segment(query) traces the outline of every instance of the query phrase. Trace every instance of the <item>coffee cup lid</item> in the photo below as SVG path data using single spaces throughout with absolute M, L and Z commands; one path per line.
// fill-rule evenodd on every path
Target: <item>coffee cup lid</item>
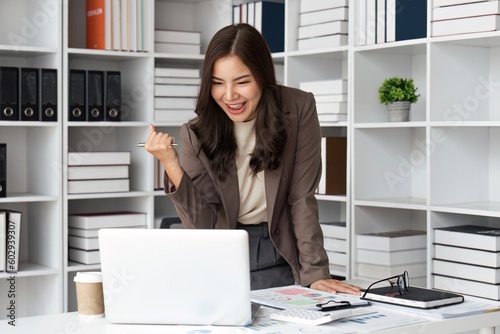
M 74 278 L 74 282 L 85 283 L 101 283 L 102 281 L 102 273 L 100 272 L 77 272 L 76 276 Z

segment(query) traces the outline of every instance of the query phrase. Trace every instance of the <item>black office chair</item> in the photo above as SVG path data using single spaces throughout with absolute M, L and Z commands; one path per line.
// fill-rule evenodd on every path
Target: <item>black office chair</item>
M 178 217 L 167 217 L 163 218 L 160 225 L 160 229 L 181 229 L 183 228 L 181 219 Z

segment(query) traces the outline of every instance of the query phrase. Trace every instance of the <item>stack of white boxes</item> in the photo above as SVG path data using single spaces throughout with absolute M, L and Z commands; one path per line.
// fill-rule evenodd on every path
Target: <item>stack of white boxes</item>
M 198 55 L 201 54 L 201 32 L 165 30 L 156 29 L 154 33 L 154 40 L 155 52 L 163 53 L 186 54 L 194 54 Z
M 129 168 L 131 161 L 130 152 L 126 151 L 116 152 L 68 152 L 68 194 L 100 193 L 115 192 L 126 192 L 130 191 Z
M 346 222 L 322 222 L 320 225 L 323 232 L 324 240 L 324 246 L 329 259 L 330 274 L 335 276 L 346 277 L 347 269 L 346 269 L 348 261 L 347 256 L 347 233 Z
M 146 213 L 127 211 L 122 212 L 95 213 L 81 214 L 72 214 L 68 216 L 68 244 L 69 248 L 68 257 L 69 261 L 85 264 L 87 265 L 100 263 L 99 243 L 98 234 L 99 229 L 104 228 L 146 228 Z
M 459 34 L 473 33 L 495 31 L 500 28 L 500 1 L 496 0 L 434 0 L 432 11 L 432 36 L 441 36 Z
M 313 93 L 316 101 L 316 106 L 319 119 L 320 122 L 332 122 L 347 121 L 347 104 L 348 80 L 340 78 L 342 79 L 323 80 L 306 82 L 300 82 L 299 87 L 302 90 Z
M 167 68 L 157 67 L 155 70 L 155 121 L 178 122 L 185 122 L 196 115 L 194 112 L 200 81 L 200 70 L 192 68 Z
M 435 229 L 433 270 L 434 287 L 459 293 L 496 300 L 500 300 L 500 229 L 483 226 L 467 225 L 451 226 Z
M 348 0 L 301 0 L 300 7 L 298 33 L 298 50 L 306 50 L 322 48 L 342 46 L 348 44 Z
M 410 285 L 419 286 L 426 286 L 426 232 L 417 230 L 402 230 L 400 231 L 392 231 L 373 233 L 361 233 L 356 235 L 357 262 L 358 264 L 357 271 L 359 276 L 375 280 L 382 279 L 402 274 L 407 271 L 410 278 Z

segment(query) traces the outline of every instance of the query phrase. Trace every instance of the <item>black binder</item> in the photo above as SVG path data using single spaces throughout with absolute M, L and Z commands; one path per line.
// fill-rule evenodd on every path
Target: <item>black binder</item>
M 0 197 L 6 197 L 6 185 L 7 187 L 6 181 L 7 177 L 6 176 L 6 169 L 7 159 L 6 144 L 4 143 L 0 143 Z
M 116 71 L 107 71 L 106 74 L 106 79 L 105 83 L 106 87 L 105 102 L 105 121 L 121 121 L 121 73 Z
M 87 121 L 104 121 L 104 71 L 87 71 Z
M 41 89 L 41 99 L 40 106 L 41 104 L 40 119 L 42 121 L 57 121 L 58 108 L 57 103 L 57 69 L 50 69 L 42 68 L 40 76 Z
M 464 296 L 453 292 L 425 288 L 413 286 L 409 287 L 408 291 L 401 295 L 399 292 L 399 288 L 395 285 L 370 289 L 368 291 L 361 299 L 378 302 L 423 309 L 429 309 L 449 305 L 458 304 L 464 302 Z
M 19 68 L 15 67 L 0 67 L 0 120 L 19 120 Z
M 69 110 L 68 121 L 86 121 L 86 70 L 79 70 L 71 69 L 69 73 Z
M 20 114 L 20 121 L 39 121 L 39 94 L 38 90 L 39 86 L 39 69 L 35 68 L 20 68 L 20 103 L 21 107 Z

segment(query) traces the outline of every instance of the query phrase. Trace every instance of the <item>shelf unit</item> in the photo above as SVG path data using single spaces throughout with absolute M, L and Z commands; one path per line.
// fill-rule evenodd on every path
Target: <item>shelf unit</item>
M 76 300 L 73 279 L 77 271 L 100 270 L 100 265 L 83 265 L 67 261 L 67 215 L 77 213 L 129 210 L 147 212 L 147 228 L 158 228 L 161 217 L 176 215 L 175 210 L 163 191 L 154 189 L 154 158 L 143 149 L 135 148 L 135 143 L 145 141 L 149 133 L 148 125 L 154 123 L 158 130 L 177 136 L 181 122 L 154 122 L 154 72 L 155 67 L 201 68 L 204 55 L 165 54 L 153 52 L 153 40 L 149 46 L 149 52 L 129 52 L 90 50 L 85 49 L 85 2 L 70 0 L 64 11 L 63 19 L 68 38 L 64 40 L 63 55 L 63 71 L 66 79 L 70 69 L 99 70 L 115 70 L 121 72 L 122 82 L 122 122 L 68 122 L 65 109 L 63 128 L 63 164 L 66 164 L 66 153 L 70 151 L 131 151 L 130 180 L 131 191 L 127 193 L 68 195 L 66 190 L 67 182 L 63 174 L 63 248 L 64 310 L 76 310 Z M 232 5 L 231 1 L 147 1 L 149 18 L 144 21 L 152 23 L 147 27 L 150 36 L 154 36 L 154 29 L 170 29 L 202 32 L 202 51 L 204 51 L 212 35 L 222 27 L 231 23 Z M 63 88 L 63 96 L 67 96 L 67 83 Z M 69 104 L 65 100 L 64 107 Z
M 2 294 L 0 305 L 3 309 L 7 309 L 8 303 L 14 300 L 16 308 L 16 317 L 23 317 L 62 312 L 63 290 L 62 273 L 62 186 L 60 174 L 62 167 L 62 157 L 61 134 L 62 122 L 59 116 L 58 122 L 24 121 L 0 121 L 0 142 L 7 143 L 7 197 L 0 199 L 0 209 L 18 210 L 22 212 L 22 223 L 20 239 L 19 270 L 15 277 L 15 298 L 6 298 L 11 286 L 8 280 L 13 274 L 0 271 L 0 290 Z M 57 1 L 0 1 L 0 22 L 3 32 L 0 36 L 0 66 L 47 68 L 58 69 L 58 86 L 60 92 L 62 59 L 59 52 L 62 48 L 61 32 L 61 7 Z M 3 312 L 0 318 L 5 320 L 7 313 Z M 62 104 L 59 93 L 58 105 Z
M 351 251 L 352 257 L 351 277 L 359 277 L 357 271 L 355 234 L 413 228 L 427 231 L 427 272 L 425 285 L 433 288 L 434 228 L 468 224 L 499 227 L 499 155 L 495 145 L 499 135 L 498 110 L 500 93 L 498 87 L 499 67 L 496 59 L 500 49 L 500 36 L 498 32 L 432 38 L 430 34 L 425 38 L 409 41 L 367 46 L 353 47 L 354 98 L 351 105 L 352 179 Z M 377 101 L 377 89 L 384 78 L 390 76 L 412 77 L 419 88 L 420 100 L 412 106 L 409 123 L 387 123 L 387 113 Z M 450 282 L 449 290 L 467 293 Z M 431 1 L 428 2 L 428 18 L 432 15 Z
M 147 125 L 154 120 L 152 82 L 154 75 L 154 67 L 202 68 L 203 55 L 187 55 L 150 53 L 136 53 L 84 50 L 85 37 L 81 28 L 84 24 L 83 5 L 75 0 L 70 0 L 64 16 L 68 18 L 63 20 L 69 35 L 66 47 L 63 50 L 63 58 L 69 61 L 63 66 L 66 77 L 70 68 L 87 69 L 106 69 L 121 70 L 124 77 L 123 96 L 132 95 L 138 84 L 144 92 L 140 101 L 131 101 L 129 117 L 120 123 L 90 124 L 83 122 L 65 122 L 63 128 L 63 152 L 68 152 L 72 148 L 82 144 L 95 150 L 126 150 L 147 137 Z M 118 197 L 114 194 L 104 195 L 67 196 L 63 202 L 63 236 L 67 234 L 67 214 L 114 209 L 132 208 L 150 213 L 148 220 L 149 227 L 159 227 L 159 217 L 176 215 L 174 208 L 162 191 L 154 191 L 152 173 L 154 160 L 142 150 L 132 150 L 131 185 L 134 195 L 124 194 L 125 197 Z M 278 68 L 277 77 L 279 82 L 298 87 L 301 81 L 347 77 L 348 63 L 348 47 L 334 48 L 319 51 L 297 52 L 297 31 L 299 7 L 299 1 L 286 1 L 286 17 L 285 30 L 290 33 L 286 35 L 285 52 L 272 55 Z M 232 12 L 233 0 L 192 0 L 188 1 L 166 0 L 152 1 L 150 22 L 156 22 L 150 28 L 151 36 L 154 29 L 165 29 L 195 31 L 201 31 L 202 54 L 206 49 L 209 41 L 216 31 L 232 22 Z M 348 216 L 348 196 L 320 196 L 320 217 L 322 221 L 338 220 L 346 220 Z M 72 280 L 77 271 L 99 269 L 98 265 L 89 266 L 67 263 L 64 270 L 65 288 L 65 310 L 76 310 L 75 292 Z M 326 136 L 347 136 L 347 122 L 324 124 L 322 132 Z M 182 122 L 154 122 L 157 128 L 176 136 Z M 65 236 L 63 260 L 67 258 L 67 239 Z M 95 138 L 99 145 L 89 145 L 90 138 Z M 347 270 L 334 274 L 347 277 Z M 110 131 L 101 134 L 103 128 Z M 105 146 L 102 142 L 111 143 Z
M 300 0 L 285 0 L 285 51 L 272 55 L 279 69 L 278 82 L 298 88 L 300 81 L 348 78 L 348 122 L 321 123 L 323 136 L 344 136 L 348 138 L 347 176 L 348 186 L 346 196 L 318 195 L 321 222 L 346 220 L 348 236 L 347 265 L 342 275 L 348 278 L 358 279 L 355 234 L 413 228 L 427 230 L 427 286 L 432 287 L 433 228 L 468 223 L 500 227 L 500 155 L 494 144 L 500 140 L 500 114 L 496 111 L 500 104 L 500 67 L 497 61 L 500 51 L 500 34 L 496 32 L 413 40 L 365 46 L 357 46 L 357 19 L 356 2 L 349 4 L 349 43 L 345 46 L 303 51 L 297 49 Z M 58 122 L 0 121 L 0 142 L 6 142 L 8 151 L 8 198 L 0 198 L 0 208 L 23 211 L 21 267 L 17 276 L 19 317 L 76 310 L 73 278 L 77 271 L 100 270 L 100 265 L 84 265 L 68 262 L 67 214 L 130 209 L 146 212 L 148 228 L 158 228 L 160 217 L 175 215 L 175 209 L 162 191 L 154 189 L 154 158 L 143 150 L 135 148 L 135 143 L 147 139 L 149 123 L 154 122 L 154 104 L 153 82 L 155 66 L 193 68 L 201 68 L 204 55 L 155 54 L 151 40 L 150 52 L 97 51 L 85 49 L 85 1 L 22 0 L 13 2 L 2 0 L 0 4 L 0 23 L 11 34 L 0 35 L 0 61 L 2 66 L 38 66 L 58 69 L 58 103 L 60 107 Z M 70 69 L 119 70 L 122 74 L 124 116 L 122 122 L 68 122 L 68 74 Z M 132 160 L 130 168 L 131 191 L 127 193 L 68 195 L 66 175 L 67 152 L 131 150 Z M 212 35 L 220 28 L 232 22 L 232 0 L 149 0 L 149 32 L 152 37 L 154 28 L 201 31 L 203 54 Z M 384 78 L 394 75 L 413 78 L 421 96 L 412 107 L 410 122 L 390 124 L 383 105 L 378 103 L 377 90 Z M 177 135 L 181 122 L 155 122 L 158 129 Z M 5 291 L 8 274 L 0 272 L 0 291 Z M 12 34 L 20 35 L 19 45 L 13 44 Z

